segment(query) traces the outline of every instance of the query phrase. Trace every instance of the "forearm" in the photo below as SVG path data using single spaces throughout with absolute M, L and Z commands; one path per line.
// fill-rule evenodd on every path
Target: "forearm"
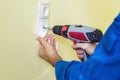
M 62 58 L 57 54 L 55 54 L 51 57 L 49 57 L 49 61 L 48 62 L 54 67 L 55 67 L 57 62 L 62 60 Z

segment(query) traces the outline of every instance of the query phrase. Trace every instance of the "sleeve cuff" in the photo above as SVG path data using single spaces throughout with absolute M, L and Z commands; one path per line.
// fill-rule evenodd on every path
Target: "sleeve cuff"
M 74 80 L 75 77 L 77 80 L 81 80 L 82 78 L 82 74 L 81 73 L 82 67 L 83 67 L 81 62 L 77 61 L 73 61 L 69 62 L 65 61 L 58 61 L 56 64 L 56 70 L 55 68 L 56 76 L 57 80 L 70 80 L 68 79 L 73 80 Z
M 65 74 L 65 70 L 68 65 L 69 65 L 69 62 L 61 60 L 62 61 L 59 61 L 56 63 L 55 72 L 57 80 L 64 80 Z

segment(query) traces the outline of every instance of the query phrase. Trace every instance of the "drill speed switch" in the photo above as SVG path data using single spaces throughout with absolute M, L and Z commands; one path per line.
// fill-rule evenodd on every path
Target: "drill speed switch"
M 77 42 L 91 42 L 92 43 L 99 42 L 101 38 L 103 35 L 101 30 L 95 28 L 87 27 L 89 26 L 75 25 L 58 25 L 54 26 L 52 30 L 54 31 L 52 32 L 58 35 L 62 36 L 71 40 L 76 43 Z

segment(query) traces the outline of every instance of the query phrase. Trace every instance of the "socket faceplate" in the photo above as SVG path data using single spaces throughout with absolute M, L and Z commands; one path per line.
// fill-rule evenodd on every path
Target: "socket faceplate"
M 49 8 L 49 3 L 47 2 L 40 2 L 38 6 L 38 18 L 37 22 L 38 20 L 37 25 L 37 35 L 43 37 L 47 34 L 48 30 L 43 27 L 48 27 L 48 22 Z

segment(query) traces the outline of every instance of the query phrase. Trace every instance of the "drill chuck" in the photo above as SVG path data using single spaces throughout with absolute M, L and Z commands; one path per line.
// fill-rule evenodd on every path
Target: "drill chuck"
M 52 32 L 58 35 L 61 35 L 62 27 L 58 25 L 59 26 L 54 26 L 52 30 L 54 31 Z

